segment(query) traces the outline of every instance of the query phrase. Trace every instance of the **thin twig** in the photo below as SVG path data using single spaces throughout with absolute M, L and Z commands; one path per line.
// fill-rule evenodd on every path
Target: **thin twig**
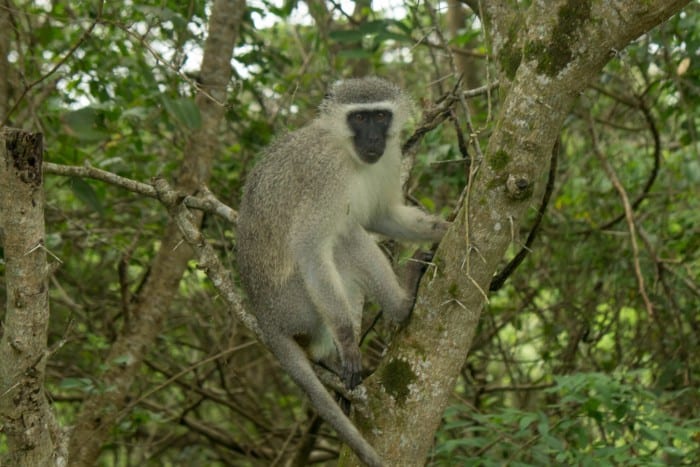
M 648 316 L 653 319 L 654 315 L 653 306 L 647 294 L 643 275 L 641 269 L 639 258 L 639 250 L 636 238 L 635 220 L 632 206 L 627 195 L 626 191 L 618 178 L 614 169 L 609 162 L 606 156 L 600 149 L 597 133 L 590 112 L 587 115 L 589 130 L 592 140 L 592 145 L 594 153 L 599 160 L 612 184 L 615 188 L 623 204 L 627 224 L 632 248 L 634 268 L 639 290 L 644 302 Z
M 635 211 L 648 196 L 656 180 L 660 170 L 662 149 L 660 135 L 656 124 L 652 114 L 641 95 L 632 97 L 618 94 L 611 91 L 598 85 L 591 85 L 598 92 L 609 97 L 614 100 L 634 109 L 639 110 L 643 115 L 654 143 L 653 152 L 653 166 L 649 175 L 641 191 L 631 203 L 631 207 Z M 592 230 L 602 231 L 608 229 L 621 220 L 625 218 L 625 213 L 623 212 L 608 221 L 592 229 L 587 229 L 575 232 L 573 233 L 588 235 Z
M 191 372 L 201 366 L 218 359 L 256 344 L 256 341 L 252 340 L 242 344 L 228 348 L 217 353 L 206 357 L 186 367 L 180 371 L 172 375 L 161 383 L 145 392 L 133 400 L 120 411 L 122 415 L 129 413 L 131 409 L 151 396 L 169 385 L 186 374 Z

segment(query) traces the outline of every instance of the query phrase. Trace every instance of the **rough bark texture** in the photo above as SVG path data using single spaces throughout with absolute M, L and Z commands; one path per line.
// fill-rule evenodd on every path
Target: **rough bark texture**
M 389 465 L 411 466 L 424 464 L 443 413 L 471 343 L 491 279 L 526 211 L 536 183 L 544 182 L 551 150 L 564 118 L 578 95 L 598 74 L 606 63 L 631 41 L 680 10 L 688 0 L 674 0 L 595 2 L 588 0 L 559 0 L 547 2 L 534 2 L 523 16 L 508 10 L 513 2 L 484 2 L 487 28 L 495 35 L 489 39 L 499 53 L 497 60 L 509 85 L 490 140 L 465 206 L 437 252 L 435 269 L 429 269 L 424 278 L 411 322 L 397 338 L 377 371 L 368 382 L 370 419 L 356 421 L 367 438 Z M 339 465 L 359 465 L 346 448 Z
M 45 248 L 44 199 L 41 168 L 42 162 L 43 142 L 41 134 L 33 134 L 4 127 L 0 132 L 0 236 L 4 251 L 7 298 L 0 347 L 0 426 L 7 438 L 9 453 L 6 458 L 0 460 L 0 465 L 24 466 L 53 465 L 52 455 L 58 440 L 53 438 L 55 423 L 43 390 L 49 316 L 48 285 L 48 268 Z
M 138 297 L 132 313 L 132 318 L 122 331 L 110 350 L 107 360 L 108 367 L 101 384 L 112 389 L 87 399 L 78 417 L 70 443 L 70 466 L 94 466 L 101 448 L 130 399 L 129 389 L 148 350 L 153 344 L 161 329 L 169 307 L 178 290 L 178 284 L 193 253 L 182 241 L 177 226 L 171 221 L 166 228 L 159 252 L 151 266 L 151 273 Z M 245 0 L 215 0 L 209 22 L 209 31 L 200 72 L 201 88 L 195 100 L 202 117 L 202 128 L 192 134 L 185 149 L 184 159 L 177 178 L 177 189 L 186 193 L 191 193 L 207 182 L 210 176 L 212 162 L 219 148 L 220 125 L 225 110 L 223 104 L 226 100 L 226 90 L 231 77 L 231 67 L 230 62 L 245 8 Z

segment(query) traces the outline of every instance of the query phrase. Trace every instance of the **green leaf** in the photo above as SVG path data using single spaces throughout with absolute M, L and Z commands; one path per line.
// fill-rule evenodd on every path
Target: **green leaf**
M 380 20 L 364 23 L 356 29 L 334 31 L 330 33 L 330 38 L 341 43 L 361 43 L 365 37 L 372 36 L 376 43 L 388 40 L 393 40 L 401 42 L 411 42 L 411 36 L 390 31 L 389 27 L 398 23 L 392 21 Z
M 158 18 L 162 21 L 171 21 L 176 28 L 184 30 L 186 29 L 188 22 L 182 15 L 168 8 L 164 7 L 136 6 L 135 9 L 145 14 L 145 16 Z
M 141 121 L 146 119 L 148 116 L 148 110 L 146 107 L 138 106 L 137 107 L 127 108 L 122 114 L 122 118 L 128 119 L 132 119 Z
M 348 30 L 332 31 L 329 36 L 333 40 L 337 42 L 344 43 L 356 43 L 361 42 L 364 37 L 366 33 L 358 29 L 359 30 Z
M 132 359 L 133 358 L 129 355 L 122 355 L 117 357 L 112 360 L 112 363 L 116 365 L 125 365 L 129 363 Z
M 86 107 L 63 114 L 62 119 L 66 132 L 72 136 L 81 140 L 94 142 L 103 140 L 108 138 L 109 134 L 106 130 L 102 116 L 102 112 L 92 107 Z
M 377 41 L 382 42 L 388 40 L 393 40 L 399 42 L 412 42 L 412 39 L 408 36 L 401 34 L 396 33 L 389 31 L 384 31 L 377 34 L 376 37 Z
M 201 116 L 198 108 L 192 99 L 188 98 L 182 98 L 172 99 L 167 97 L 163 97 L 163 103 L 166 110 L 174 119 L 187 128 L 193 130 L 199 129 L 201 126 Z
M 88 391 L 94 388 L 92 381 L 88 378 L 64 378 L 59 382 L 58 387 L 64 389 L 78 389 L 82 391 Z
M 539 422 L 537 426 L 538 432 L 543 436 L 548 436 L 550 427 L 549 428 L 549 423 L 547 418 L 545 417 L 541 417 Z
M 522 431 L 526 430 L 532 423 L 540 419 L 540 414 L 536 413 L 527 413 L 520 419 L 519 424 L 519 429 Z
M 346 58 L 359 59 L 366 58 L 370 58 L 374 55 L 370 51 L 359 48 L 355 49 L 339 51 L 338 55 Z
M 97 212 L 100 216 L 104 216 L 104 208 L 99 198 L 91 185 L 81 178 L 75 177 L 71 177 L 70 182 L 71 189 L 78 199 L 80 200 L 94 211 Z
M 362 24 L 358 29 L 364 33 L 362 34 L 378 34 L 386 31 L 389 26 L 390 26 L 391 22 L 386 20 L 377 20 L 373 21 L 370 21 Z

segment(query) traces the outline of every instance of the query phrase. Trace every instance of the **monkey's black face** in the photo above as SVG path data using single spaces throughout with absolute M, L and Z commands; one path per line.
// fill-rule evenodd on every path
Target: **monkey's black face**
M 378 161 L 385 151 L 388 131 L 391 125 L 392 119 L 392 113 L 388 110 L 362 110 L 349 113 L 347 117 L 347 122 L 354 135 L 353 140 L 354 147 L 359 157 L 366 163 L 372 164 Z

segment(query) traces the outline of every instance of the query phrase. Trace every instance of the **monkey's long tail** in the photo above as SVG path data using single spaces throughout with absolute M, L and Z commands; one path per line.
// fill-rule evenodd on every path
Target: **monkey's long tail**
M 286 336 L 278 335 L 268 339 L 266 343 L 272 352 L 292 379 L 305 391 L 319 415 L 335 429 L 342 441 L 349 445 L 360 459 L 371 467 L 383 467 L 382 461 L 370 444 L 366 441 L 353 424 L 336 403 L 331 395 L 319 380 L 310 363 L 306 354 L 294 340 Z

